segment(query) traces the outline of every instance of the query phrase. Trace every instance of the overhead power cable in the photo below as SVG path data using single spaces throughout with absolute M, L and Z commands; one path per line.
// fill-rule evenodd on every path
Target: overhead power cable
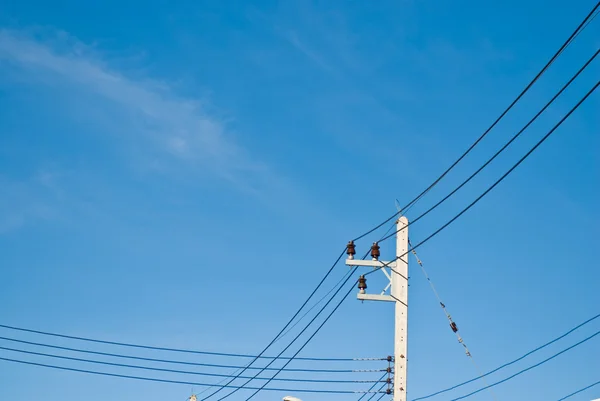
M 600 385 L 600 381 L 596 381 L 598 382 L 593 383 L 566 396 L 556 401 L 563 401 L 571 397 L 587 390 L 598 385 Z
M 156 378 L 128 375 L 95 371 L 40 363 L 15 359 L 3 357 L 0 357 L 0 360 L 10 362 L 34 366 L 43 367 L 67 371 L 91 374 L 105 376 L 122 378 L 155 382 L 190 385 L 203 387 L 210 386 L 215 386 L 215 384 L 204 383 L 176 380 L 172 380 Z M 362 394 L 364 391 L 344 390 L 307 389 L 303 388 L 291 389 L 293 388 L 264 388 L 260 390 L 286 392 L 311 393 L 349 394 Z M 236 386 L 230 385 L 226 385 L 227 388 L 239 388 Z M 256 388 L 245 387 L 245 389 L 252 390 Z
M 278 341 L 290 332 L 313 310 L 325 300 L 352 272 L 348 271 L 329 291 L 310 308 L 292 325 L 279 337 L 277 341 Z M 381 237 L 378 242 L 379 242 L 397 225 L 394 223 L 388 229 Z M 368 253 L 362 258 L 364 259 L 368 254 Z
M 489 159 L 470 176 L 438 202 L 401 229 L 402 230 L 417 222 L 434 210 L 451 197 L 469 182 L 490 164 L 494 160 L 540 117 L 575 80 L 584 71 L 585 71 L 598 55 L 600 52 L 599 48 L 591 57 L 563 86 L 536 114 L 533 118 L 507 142 Z M 398 229 L 392 233 L 383 237 L 379 242 L 385 241 L 393 237 L 398 231 Z
M 462 396 L 453 399 L 450 401 L 456 401 L 464 399 L 476 394 L 487 389 L 506 382 L 526 372 L 538 367 L 551 360 L 573 349 L 599 335 L 600 335 L 600 331 L 598 331 L 593 334 L 580 341 L 573 345 L 547 358 L 542 361 L 523 369 L 516 373 L 506 378 L 474 391 Z
M 216 377 L 224 377 L 228 378 L 232 375 L 223 374 L 188 371 L 153 367 L 118 363 L 109 362 L 72 357 L 61 355 L 43 353 L 7 347 L 0 346 L 0 350 L 8 351 L 52 358 L 95 364 L 118 367 L 146 370 L 182 374 L 203 376 Z M 305 379 L 277 378 L 272 380 L 288 382 L 324 383 L 379 383 L 382 381 L 364 380 L 355 380 Z M 266 380 L 268 379 L 259 377 L 255 380 Z M 249 377 L 240 376 L 240 378 L 248 379 Z
M 379 381 L 374 383 L 373 384 L 369 389 L 369 391 L 372 391 L 377 385 L 380 382 L 388 375 L 388 372 L 385 372 L 379 379 Z M 380 391 L 382 391 L 386 385 L 387 384 L 388 384 L 387 380 L 386 380 L 384 385 L 381 386 L 379 390 Z M 368 393 L 364 393 L 357 401 L 361 401 Z
M 422 397 L 415 398 L 411 401 L 418 401 L 430 398 L 435 396 L 458 388 L 490 375 L 516 363 L 537 352 L 553 344 L 566 337 L 580 328 L 600 318 L 600 314 L 597 314 L 572 328 L 563 334 L 540 346 L 511 361 L 504 364 L 482 375 L 447 388 Z
M 430 287 L 449 322 L 450 328 L 456 336 L 459 344 L 464 348 L 466 356 L 470 359 L 478 373 L 483 378 L 485 386 L 487 384 L 486 380 L 482 374 L 482 370 L 476 362 L 473 356 L 461 335 L 457 326 L 450 314 L 445 304 L 442 300 L 435 286 L 429 276 L 421 260 L 413 248 L 412 252 L 425 277 L 428 282 Z M 488 388 L 493 399 L 496 400 L 497 398 L 492 388 Z M 412 244 L 409 238 L 408 243 L 411 248 Z
M 244 366 L 215 364 L 175 360 L 170 360 L 154 358 L 136 356 L 124 354 L 119 354 L 68 347 L 22 340 L 13 338 L 0 336 L 0 340 L 15 342 L 30 345 L 81 353 L 105 356 L 119 358 L 145 361 L 193 366 L 222 368 L 231 369 L 240 369 Z M 324 373 L 356 373 L 379 372 L 386 370 L 384 369 L 320 369 L 308 368 L 304 369 L 298 368 L 287 368 L 285 372 Z M 247 369 L 257 370 L 262 368 L 255 367 L 251 367 Z M 267 368 L 264 370 L 277 370 L 274 368 Z
M 328 297 L 340 284 L 353 272 L 349 271 L 330 289 L 330 290 L 313 305 L 292 325 L 276 340 L 276 342 L 281 340 L 285 336 L 291 332 L 302 320 Z
M 418 244 L 410 249 L 404 254 L 396 257 L 396 260 L 404 256 L 413 250 L 424 244 L 448 226 L 478 202 L 502 181 L 547 139 L 576 109 L 580 107 L 583 102 L 595 91 L 600 84 L 600 80 L 549 132 L 514 165 L 490 187 L 457 215 L 433 233 Z M 389 262 L 369 272 L 364 275 L 370 274 L 390 264 L 392 262 Z M 249 399 L 251 398 L 261 390 L 259 389 L 252 394 Z M 289 359 L 284 367 L 292 361 Z M 267 382 L 263 385 L 267 385 L 270 382 Z M 278 374 L 276 373 L 273 377 L 274 377 Z
M 540 78 L 575 39 L 589 24 L 597 14 L 595 14 L 600 7 L 600 1 L 599 1 L 563 44 L 544 66 L 521 92 L 489 127 L 483 133 L 469 148 L 436 179 L 429 186 L 397 212 L 392 215 L 381 223 L 364 233 L 354 239 L 355 242 L 372 233 L 399 215 L 400 212 L 404 213 L 424 196 L 432 189 L 459 163 L 473 150 L 506 115 Z
M 351 286 L 348 292 L 343 296 L 335 307 L 318 327 L 315 331 L 304 343 L 289 360 L 286 361 L 279 371 L 274 374 L 270 379 L 274 379 L 283 369 L 287 367 L 291 362 L 306 346 L 316 335 L 327 322 L 331 317 L 337 310 L 348 296 L 354 289 L 354 286 Z M 268 380 L 258 389 L 245 400 L 248 401 L 251 399 L 270 383 L 270 380 Z M 353 267 L 353 273 L 356 271 L 357 267 Z M 343 284 L 345 285 L 348 280 Z M 336 296 L 334 295 L 332 299 Z M 223 398 L 219 399 L 222 400 Z
M 423 245 L 433 238 L 459 218 L 476 204 L 508 176 L 544 142 L 554 133 L 556 129 L 562 125 L 572 114 L 576 110 L 577 110 L 600 85 L 600 81 L 598 81 L 578 102 L 564 117 L 560 119 L 558 123 L 541 139 L 516 163 L 512 167 L 481 194 L 471 203 L 443 225 L 423 240 L 414 246 L 409 248 L 405 253 L 396 257 L 392 260 L 386 263 L 382 263 L 381 265 L 366 273 L 365 276 L 373 273 L 385 267 L 389 267 L 390 264 L 399 259 L 405 256 L 409 253 Z M 398 274 L 393 268 L 392 272 Z
M 294 339 L 281 351 L 279 355 L 282 355 L 287 349 L 293 345 L 308 328 L 327 307 L 332 300 L 336 297 L 339 292 L 350 279 L 357 269 L 357 267 L 353 267 L 347 277 L 327 302 L 306 326 L 302 331 L 298 333 Z M 344 295 L 335 307 L 316 330 L 292 357 L 280 368 L 277 371 L 272 377 L 276 377 L 304 348 L 320 330 L 340 306 L 353 289 L 353 287 L 350 287 L 349 291 Z M 220 401 L 234 394 L 238 390 L 238 388 L 225 396 L 220 398 L 218 401 Z M 247 401 L 256 395 L 261 390 L 259 389 L 246 400 Z M 219 389 L 208 397 L 209 398 L 213 395 L 217 394 L 221 389 Z M 366 252 L 362 259 L 365 259 L 370 253 Z M 273 360 L 266 366 L 268 367 L 275 361 Z M 260 371 L 254 376 L 256 377 L 263 371 Z M 268 385 L 270 381 L 267 381 L 264 386 Z M 252 380 L 248 380 L 245 384 L 247 384 Z
M 355 267 L 352 272 L 335 292 L 327 302 L 321 309 L 305 327 L 279 354 L 280 356 L 291 347 L 312 324 L 335 298 L 340 291 L 348 282 L 357 268 Z M 349 291 L 344 296 L 328 316 L 324 320 L 316 330 L 309 338 L 292 357 L 288 358 L 285 364 L 281 367 L 277 369 L 271 379 L 276 376 L 294 360 L 301 350 L 306 346 L 329 319 L 338 308 L 353 288 L 352 286 Z M 219 398 L 220 401 L 230 396 L 242 388 L 243 388 L 260 374 L 264 371 L 263 370 L 259 370 L 252 379 L 248 380 L 238 388 L 223 397 Z M 248 400 L 260 391 L 264 387 L 269 384 L 271 380 L 267 380 L 254 394 L 247 399 Z M 212 393 L 207 397 L 204 398 L 205 400 L 217 394 L 222 389 L 219 389 Z M 274 359 L 266 366 L 268 367 L 276 360 Z M 236 376 L 232 381 L 236 379 Z
M 232 357 L 266 359 L 289 359 L 283 356 L 278 357 L 228 353 L 215 352 L 184 349 L 161 347 L 128 343 L 110 341 L 55 333 L 41 331 L 18 327 L 0 324 L 0 328 L 43 335 L 89 342 L 111 345 L 153 350 L 206 355 Z M 310 361 L 337 362 L 368 361 L 372 361 L 385 360 L 385 358 L 329 358 L 303 357 L 297 360 Z
M 381 396 L 376 401 L 380 400 L 380 399 L 387 394 L 387 391 L 381 391 L 384 389 L 385 385 L 384 385 L 380 387 L 379 392 L 382 392 Z M 378 394 L 374 393 L 365 401 L 370 401 Z M 358 399 L 360 400 L 368 394 L 364 394 Z

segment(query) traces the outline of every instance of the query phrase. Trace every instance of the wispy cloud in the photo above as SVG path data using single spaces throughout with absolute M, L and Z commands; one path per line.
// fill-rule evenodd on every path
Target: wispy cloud
M 305 43 L 301 41 L 298 35 L 295 31 L 288 31 L 282 35 L 288 40 L 291 45 L 323 69 L 331 73 L 336 73 L 336 70 L 327 62 L 323 56 L 311 48 Z
M 245 182 L 247 173 L 258 174 L 266 168 L 250 158 L 226 132 L 226 124 L 222 118 L 209 115 L 200 100 L 181 97 L 169 85 L 157 80 L 137 79 L 112 68 L 89 47 L 63 33 L 56 34 L 51 38 L 41 38 L 24 32 L 4 29 L 0 31 L 0 62 L 5 61 L 29 74 L 28 79 L 42 81 L 50 76 L 53 86 L 57 81 L 76 86 L 118 106 L 142 121 L 143 133 L 139 140 L 149 141 L 161 152 L 183 162 L 202 166 L 202 171 L 207 171 L 238 183 Z

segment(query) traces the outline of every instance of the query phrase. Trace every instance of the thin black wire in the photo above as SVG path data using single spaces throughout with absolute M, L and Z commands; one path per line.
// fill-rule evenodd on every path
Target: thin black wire
M 45 364 L 2 357 L 0 357 L 0 360 L 10 362 L 55 369 L 67 371 L 77 372 L 105 376 L 139 380 L 175 384 L 180 384 L 198 386 L 215 386 L 215 384 L 211 384 L 194 382 L 183 381 L 163 379 L 145 377 L 119 374 L 87 370 L 54 365 Z M 276 388 L 266 388 L 262 390 L 272 391 L 312 393 L 352 394 L 362 393 L 362 391 L 358 391 L 342 390 L 344 391 L 330 390 L 304 389 Z M 236 388 L 238 387 L 229 385 L 226 388 Z M 246 387 L 246 389 L 252 390 L 253 388 Z
M 412 401 L 418 401 L 430 398 L 437 395 L 453 390 L 492 374 L 513 364 L 522 360 L 528 356 L 549 346 L 564 338 L 575 331 L 593 321 L 600 318 L 600 314 L 598 314 L 574 327 L 563 334 L 544 344 L 526 353 L 518 358 L 504 364 L 484 374 L 451 387 L 436 392 L 425 396 L 413 399 Z
M 372 386 L 370 387 L 368 391 L 372 391 L 377 385 L 380 381 L 384 379 L 388 374 L 387 370 L 381 377 L 380 377 L 378 382 L 374 382 Z M 368 393 L 364 393 L 357 401 L 361 401 Z M 379 390 L 380 392 L 385 386 L 385 384 L 387 384 L 387 380 L 386 382 Z
M 299 338 L 326 308 L 352 276 L 354 274 L 358 267 L 354 267 L 348 276 L 325 305 L 320 310 L 317 314 L 300 333 L 299 332 L 292 341 L 285 349 L 281 351 L 280 355 L 288 349 L 293 343 L 299 339 Z M 287 361 L 282 368 L 272 376 L 273 378 L 279 374 L 299 353 L 312 339 L 335 312 L 350 293 L 353 290 L 351 286 L 348 292 L 340 301 L 337 305 L 316 330 L 294 355 L 291 359 Z M 222 400 L 237 392 L 237 389 L 218 400 L 218 401 Z M 364 260 L 369 254 L 367 251 L 362 258 Z M 259 392 L 261 390 L 257 390 L 247 401 Z M 274 361 L 273 359 L 266 367 L 270 366 Z M 266 381 L 265 386 L 270 382 Z M 262 371 L 255 376 L 256 378 Z M 249 383 L 251 381 L 247 381 L 245 384 Z
M 460 217 L 467 211 L 477 203 L 500 183 L 511 173 L 544 142 L 545 142 L 564 121 L 569 118 L 574 111 L 579 108 L 584 101 L 597 89 L 600 84 L 599 80 L 594 86 L 560 121 L 539 141 L 516 163 L 491 186 L 460 212 L 438 229 L 416 245 L 408 250 L 403 254 L 396 257 L 395 260 L 400 259 L 421 246 L 437 235 Z M 365 276 L 373 273 L 385 267 L 387 267 L 395 261 L 393 260 L 376 267 L 372 271 L 365 273 Z M 394 269 L 391 270 L 396 273 Z
M 305 327 L 301 332 L 297 334 L 295 338 L 277 355 L 280 356 L 291 347 L 294 343 L 312 324 L 320 315 L 336 296 L 339 292 L 352 276 L 353 275 L 349 275 L 341 286 L 340 286 L 329 300 Z M 254 377 L 247 381 L 232 392 L 219 399 L 220 401 L 230 396 L 245 386 L 263 372 L 263 368 L 256 373 Z M 286 358 L 287 360 L 283 367 L 276 370 L 274 377 L 282 371 L 297 355 L 297 353 L 292 356 L 293 357 Z M 206 400 L 220 392 L 223 389 L 221 388 L 204 398 Z M 278 358 L 276 357 L 268 363 L 266 367 L 268 367 Z M 334 310 L 335 311 L 341 305 L 341 301 Z M 331 315 L 330 313 L 323 323 L 325 323 Z M 351 273 L 357 270 L 356 266 Z M 238 377 L 234 377 L 231 381 L 235 380 Z M 316 330 L 318 331 L 322 326 L 323 324 Z M 271 381 L 268 381 L 264 384 L 266 385 Z M 314 333 L 309 340 L 314 336 Z M 345 297 L 341 299 L 343 301 Z
M 354 286 L 351 286 L 348 292 L 343 296 L 335 307 L 324 320 L 315 331 L 304 343 L 289 360 L 286 361 L 279 372 L 277 372 L 257 390 L 245 400 L 248 401 L 261 391 L 261 389 L 266 387 L 270 382 L 270 380 L 274 379 L 283 369 L 289 365 L 292 361 L 306 346 L 315 336 L 342 304 L 349 294 L 354 290 Z M 228 395 L 224 397 L 219 400 L 220 401 L 232 394 L 233 392 Z M 358 269 L 354 266 L 353 273 Z M 335 294 L 332 298 L 335 298 Z M 343 284 L 344 286 L 347 281 Z M 322 308 L 324 309 L 327 305 Z
M 343 251 L 317 286 L 299 309 L 270 344 L 258 355 L 239 354 L 203 351 L 151 346 L 110 341 L 60 334 L 41 331 L 23 328 L 0 324 L 0 328 L 8 329 L 37 334 L 90 342 L 129 347 L 154 350 L 218 356 L 234 357 L 253 358 L 255 359 L 248 365 L 252 365 L 257 359 L 287 359 L 287 357 L 274 357 L 262 355 L 287 328 L 298 315 L 321 286 L 345 253 L 345 249 Z M 346 362 L 360 360 L 369 360 L 370 358 L 322 358 L 302 357 L 297 360 L 312 361 Z M 381 360 L 381 358 L 372 358 L 374 360 Z
M 514 106 L 546 71 L 574 40 L 589 24 L 597 14 L 593 15 L 600 6 L 600 0 L 559 49 L 526 87 L 500 115 L 484 133 L 448 168 L 431 184 L 416 197 L 400 210 L 378 225 L 361 235 L 355 238 L 354 241 L 359 240 L 370 234 L 393 219 L 406 209 L 410 207 L 417 202 L 423 197 L 435 186 L 459 163 L 475 148 L 478 144 L 499 122 Z
M 571 350 L 595 337 L 600 335 L 600 331 L 597 332 L 575 344 L 563 350 L 540 362 L 530 366 L 504 379 L 486 386 L 467 394 L 451 400 L 452 401 L 456 401 L 461 400 L 467 398 L 484 390 L 495 386 L 501 384 L 514 378 L 528 371 L 538 367 L 543 364 Z
M 599 381 L 592 384 L 574 392 L 556 401 L 562 401 L 567 399 L 573 396 L 591 388 L 595 386 L 600 384 L 600 381 Z
M 306 316 L 327 298 L 342 282 L 346 279 L 348 275 L 351 275 L 351 271 L 348 271 L 326 294 L 310 308 L 291 326 L 276 340 L 278 341 L 280 340 L 295 328 Z
M 380 401 L 384 396 L 385 398 L 386 393 L 381 394 L 380 397 L 375 401 Z
M 136 369 L 173 373 L 215 377 L 228 378 L 232 376 L 230 375 L 213 373 L 208 373 L 169 369 L 135 365 L 107 362 L 66 356 L 60 355 L 43 353 L 0 346 L 0 350 L 10 351 L 32 355 L 81 362 L 95 364 Z M 342 380 L 314 379 L 299 379 L 277 378 L 273 380 L 288 382 L 324 383 L 378 383 L 381 381 L 365 380 L 366 381 Z M 259 378 L 256 380 L 268 380 L 265 378 Z M 250 377 L 239 377 L 246 379 Z
M 298 319 L 295 324 L 291 326 L 288 330 L 281 335 L 278 340 L 279 340 L 286 335 L 296 326 L 313 310 L 329 296 L 344 280 L 348 274 L 351 274 L 351 271 L 349 271 L 318 301 Z M 379 242 L 396 226 L 394 222 L 388 229 L 381 237 L 378 242 Z M 365 259 L 368 253 L 362 258 Z
M 135 356 L 131 355 L 117 354 L 105 352 L 86 350 L 75 348 L 54 345 L 34 342 L 12 338 L 0 336 L 0 340 L 8 341 L 31 345 L 82 353 L 106 356 L 120 358 L 146 361 L 194 366 L 234 369 L 242 369 L 244 366 L 226 365 L 194 362 L 171 360 Z M 286 372 L 320 373 L 355 373 L 378 372 L 385 370 L 383 369 L 362 370 L 340 369 L 303 369 L 287 368 Z M 252 367 L 248 369 L 256 370 L 261 369 L 257 367 Z M 265 370 L 277 370 L 274 368 L 268 368 Z
M 297 334 L 295 338 L 278 354 L 281 355 L 296 342 L 299 338 L 310 326 L 326 308 L 352 276 L 352 275 L 357 269 L 357 267 L 354 267 L 347 276 L 343 282 L 338 288 L 333 295 L 327 302 L 304 328 L 301 332 Z M 218 400 L 220 401 L 228 397 L 237 392 L 237 389 L 232 392 L 221 398 Z M 222 388 L 214 392 L 209 395 L 205 400 L 215 395 L 220 392 Z M 261 369 L 254 377 L 256 377 L 262 373 L 265 369 Z M 276 360 L 274 359 L 265 366 L 268 367 Z M 247 380 L 241 387 L 250 382 L 252 380 Z M 367 258 L 368 252 L 363 256 L 363 259 Z M 288 362 L 282 369 L 286 367 L 293 358 L 288 361 Z M 276 372 L 274 377 L 282 371 L 280 370 Z M 323 323 L 327 321 L 331 315 L 328 316 Z M 316 330 L 318 331 L 322 325 Z M 307 344 L 305 343 L 303 347 Z M 345 297 L 341 300 L 345 299 Z M 341 303 L 337 305 L 339 306 Z M 316 334 L 316 332 L 312 335 Z
M 383 237 L 380 242 L 386 241 L 395 235 L 398 231 L 403 230 L 420 220 L 438 207 L 462 188 L 484 169 L 509 146 L 543 114 L 547 109 L 574 81 L 594 60 L 600 52 L 599 48 L 592 56 L 562 87 L 538 112 L 532 119 L 506 143 L 489 159 L 469 177 L 453 190 L 438 202 L 416 218 L 403 228 Z
M 375 393 L 371 395 L 367 401 L 371 401 L 376 395 L 378 393 Z M 379 391 L 382 391 L 385 386 L 386 385 L 384 385 L 380 387 Z M 384 392 L 379 399 L 381 399 L 384 395 L 385 397 L 386 392 Z M 366 396 L 366 394 L 363 394 L 363 396 Z

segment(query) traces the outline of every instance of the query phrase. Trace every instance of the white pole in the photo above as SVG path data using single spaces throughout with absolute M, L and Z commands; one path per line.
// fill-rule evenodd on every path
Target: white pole
M 395 335 L 394 356 L 395 360 L 394 369 L 394 392 L 393 401 L 407 401 L 407 356 L 408 312 L 408 221 L 404 215 L 398 219 L 397 224 L 396 264 L 395 271 L 391 275 L 391 294 L 395 301 Z

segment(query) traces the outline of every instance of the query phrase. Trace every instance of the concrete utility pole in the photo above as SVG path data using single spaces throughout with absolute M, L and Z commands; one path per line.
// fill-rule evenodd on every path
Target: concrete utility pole
M 403 216 L 397 220 L 396 249 L 396 260 L 389 262 L 379 260 L 380 253 L 378 244 L 374 243 L 371 249 L 372 260 L 354 260 L 355 248 L 353 241 L 348 244 L 348 258 L 346 262 L 347 266 L 365 266 L 380 269 L 390 281 L 380 294 L 366 294 L 366 279 L 363 275 L 359 279 L 359 293 L 356 297 L 360 300 L 395 302 L 394 374 L 393 387 L 393 401 L 407 401 L 407 395 L 406 388 L 407 370 L 408 290 L 408 219 Z M 389 289 L 389 295 L 386 294 Z

